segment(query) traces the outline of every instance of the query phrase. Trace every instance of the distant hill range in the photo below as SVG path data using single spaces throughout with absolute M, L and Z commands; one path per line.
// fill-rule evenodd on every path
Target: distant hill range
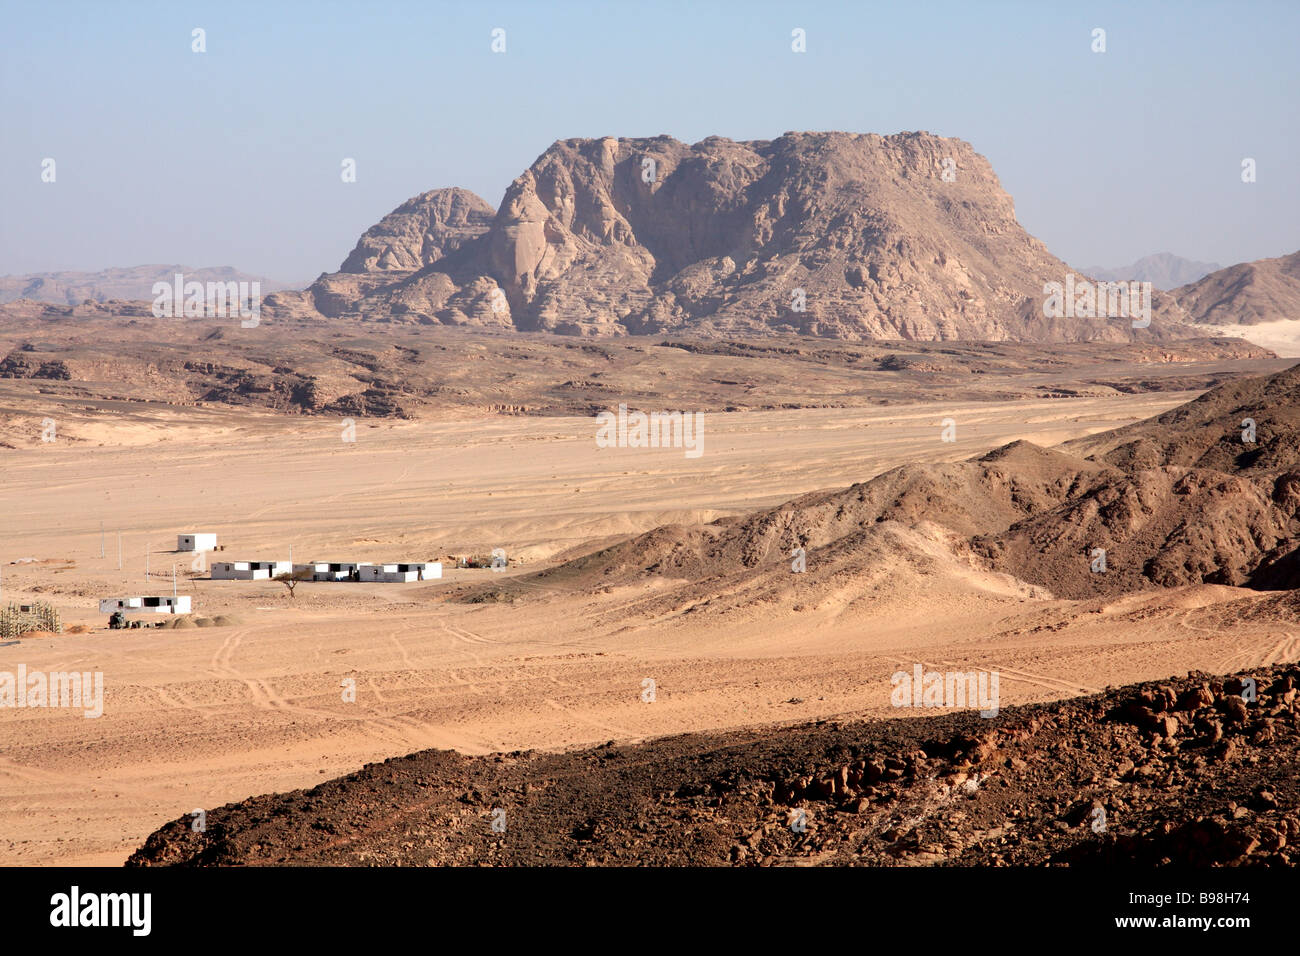
M 260 282 L 262 294 L 294 288 L 291 284 L 240 272 L 230 267 L 208 267 L 196 268 L 180 265 L 141 265 L 130 267 L 105 269 L 95 272 L 54 272 L 0 277 L 0 304 L 26 299 L 63 305 L 79 305 L 85 301 L 104 302 L 111 300 L 153 300 L 153 283 L 161 281 L 172 283 L 177 272 L 184 274 L 187 281 L 235 281 Z
M 1300 251 L 1287 256 L 1237 264 L 1215 272 L 1174 291 L 1173 296 L 1191 322 L 1213 325 L 1254 325 L 1290 320 L 1300 320 Z
M 1072 270 L 1018 224 L 1012 202 L 988 162 L 965 141 L 916 132 L 889 135 L 804 131 L 768 141 L 738 142 L 715 136 L 689 146 L 670 137 L 577 139 L 556 142 L 510 185 L 498 210 L 466 189 L 439 189 L 411 198 L 366 232 L 335 274 L 323 275 L 304 292 L 269 296 L 264 317 L 342 316 L 374 321 L 510 328 L 580 335 L 685 333 L 703 337 L 784 333 L 846 339 L 1080 341 L 1180 338 L 1190 334 L 1162 293 L 1152 299 L 1152 327 L 1135 331 L 1127 319 L 1044 318 L 1044 282 L 1062 282 Z
M 1219 264 L 1189 260 L 1169 253 L 1158 253 L 1147 256 L 1128 266 L 1110 269 L 1099 267 L 1086 268 L 1082 271 L 1090 277 L 1107 281 L 1117 281 L 1134 280 L 1151 282 L 1154 289 L 1168 291 L 1196 281 L 1209 274 L 1222 268 Z

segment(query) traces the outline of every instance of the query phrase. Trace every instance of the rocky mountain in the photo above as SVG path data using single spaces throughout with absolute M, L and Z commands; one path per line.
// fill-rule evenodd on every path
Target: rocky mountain
M 1166 291 L 1197 281 L 1208 274 L 1222 268 L 1219 264 L 1189 260 L 1169 253 L 1159 253 L 1141 258 L 1131 265 L 1110 269 L 1093 266 L 1082 271 L 1092 278 L 1108 281 L 1150 281 L 1156 290 Z
M 366 232 L 339 271 L 348 274 L 364 274 L 376 272 L 408 273 L 437 262 L 467 242 L 484 234 L 495 216 L 494 209 L 470 191 L 455 188 L 430 191 L 407 201 Z
M 181 265 L 142 265 L 133 267 L 104 269 L 97 272 L 55 272 L 0 277 L 0 305 L 22 299 L 65 305 L 79 305 L 87 300 L 101 303 L 113 300 L 152 300 L 154 282 L 172 283 L 177 272 L 184 274 L 187 280 L 203 282 L 258 281 L 264 294 L 290 288 L 289 284 L 237 271 L 230 267 L 207 267 L 197 268 Z
M 1237 264 L 1210 274 L 1195 282 L 1175 290 L 1172 295 L 1190 322 L 1217 325 L 1251 325 L 1284 320 L 1300 320 L 1300 250 L 1287 256 Z
M 475 295 L 461 295 L 448 271 L 452 269 L 456 278 L 473 286 L 473 271 L 456 270 L 455 263 L 465 256 L 447 259 L 468 243 L 474 251 L 474 241 L 485 236 L 496 214 L 490 205 L 469 191 L 455 188 L 435 190 L 410 199 L 365 232 L 336 274 L 321 276 L 304 297 L 321 313 L 330 317 L 380 309 L 402 316 L 421 301 L 418 295 L 408 298 L 393 292 L 418 274 L 423 277 L 417 282 L 438 304 L 453 325 L 469 324 L 466 310 L 484 320 L 493 314 L 489 302 L 484 309 L 475 310 Z
M 338 273 L 322 277 L 305 292 L 270 297 L 268 314 L 342 316 L 433 324 L 494 326 L 582 335 L 684 333 L 703 336 L 790 333 L 849 339 L 1123 341 L 1187 335 L 1166 320 L 1169 302 L 1157 296 L 1152 327 L 1135 333 L 1128 319 L 1044 318 L 1044 282 L 1062 282 L 1071 270 L 1017 223 L 1012 202 L 989 165 L 968 143 L 920 132 L 889 135 L 791 132 L 771 141 L 736 142 L 715 136 L 690 146 L 666 136 L 643 139 L 573 139 L 555 143 L 512 183 L 496 213 L 480 198 L 460 189 L 438 190 L 413 198 L 366 232 Z

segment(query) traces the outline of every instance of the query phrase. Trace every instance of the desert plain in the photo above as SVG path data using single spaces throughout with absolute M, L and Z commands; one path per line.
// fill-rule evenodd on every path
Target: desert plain
M 1220 674 L 1300 657 L 1300 631 L 1234 611 L 1260 592 L 1205 583 L 1074 601 L 959 557 L 939 528 L 923 523 L 903 532 L 911 559 L 895 573 L 866 573 L 800 592 L 798 574 L 776 600 L 717 593 L 691 601 L 664 575 L 579 587 L 538 573 L 666 525 L 680 533 L 816 492 L 847 487 L 902 465 L 962 461 L 1019 440 L 1046 448 L 1149 418 L 1193 399 L 1212 383 L 1274 373 L 1294 363 L 1256 352 L 1166 363 L 1115 356 L 1107 373 L 1123 387 L 1025 384 L 1043 373 L 1032 357 L 983 393 L 953 393 L 942 372 L 874 372 L 889 389 L 837 407 L 748 407 L 704 402 L 704 455 L 690 459 L 679 449 L 597 448 L 589 414 L 526 415 L 462 406 L 445 415 L 354 419 L 353 442 L 336 414 L 290 414 L 259 406 L 166 400 L 141 373 L 125 385 L 72 389 L 54 381 L 1 379 L 0 600 L 49 600 L 61 610 L 65 631 L 0 644 L 0 669 L 103 671 L 104 715 L 91 720 L 70 709 L 0 709 L 0 858 L 7 864 L 119 865 L 166 821 L 266 792 L 305 788 L 387 758 L 435 747 L 470 755 L 624 744 L 688 732 L 805 725 L 812 721 L 918 717 L 891 706 L 891 674 L 919 662 L 928 668 L 999 671 L 1001 707 L 1052 700 L 1199 671 Z M 215 560 L 297 560 L 442 560 L 442 580 L 404 584 L 302 583 L 215 581 L 191 572 L 193 555 L 173 553 L 177 533 L 215 531 L 223 548 Z M 171 591 L 174 565 L 178 587 L 215 626 L 108 631 L 100 597 Z M 510 556 L 506 571 L 455 567 L 457 556 L 486 554 L 496 547 Z M 528 405 L 517 386 L 500 385 L 502 405 Z M 45 416 L 57 422 L 58 440 L 35 441 Z M 720 360 L 744 380 L 748 360 Z M 955 441 L 942 440 L 946 418 L 955 423 Z

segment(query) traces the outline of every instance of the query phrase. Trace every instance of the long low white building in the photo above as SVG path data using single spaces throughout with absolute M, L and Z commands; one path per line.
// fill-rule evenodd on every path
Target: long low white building
M 370 566 L 366 563 L 352 562 L 309 562 L 305 564 L 294 565 L 292 571 L 297 572 L 311 572 L 313 581 L 337 581 L 360 580 L 360 568 Z
M 216 580 L 269 580 L 281 574 L 290 573 L 293 567 L 289 561 L 233 561 L 229 562 L 213 562 L 211 566 L 211 579 Z
M 359 577 L 361 581 L 391 583 L 399 583 L 442 578 L 442 566 L 440 562 L 407 562 L 405 563 L 395 563 L 364 565 L 359 568 Z
M 191 610 L 191 596 L 185 595 L 176 597 L 162 596 L 138 596 L 102 599 L 99 603 L 100 613 L 112 613 L 120 610 L 125 614 L 144 614 L 148 613 L 163 614 L 188 614 Z
M 310 562 L 295 565 L 287 561 L 224 561 L 211 564 L 211 578 L 215 580 L 270 580 L 282 574 L 306 575 L 309 580 L 320 582 L 360 581 L 365 582 L 398 583 L 443 578 L 442 562 L 401 562 L 379 563 L 338 561 Z

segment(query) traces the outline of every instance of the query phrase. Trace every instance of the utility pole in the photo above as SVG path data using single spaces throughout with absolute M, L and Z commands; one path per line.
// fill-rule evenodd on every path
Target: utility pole
M 177 596 L 177 587 L 176 570 L 176 566 L 177 565 L 173 564 L 173 598 L 175 599 Z
M 101 538 L 100 557 L 102 560 L 105 556 L 104 547 L 104 526 L 101 520 Z

